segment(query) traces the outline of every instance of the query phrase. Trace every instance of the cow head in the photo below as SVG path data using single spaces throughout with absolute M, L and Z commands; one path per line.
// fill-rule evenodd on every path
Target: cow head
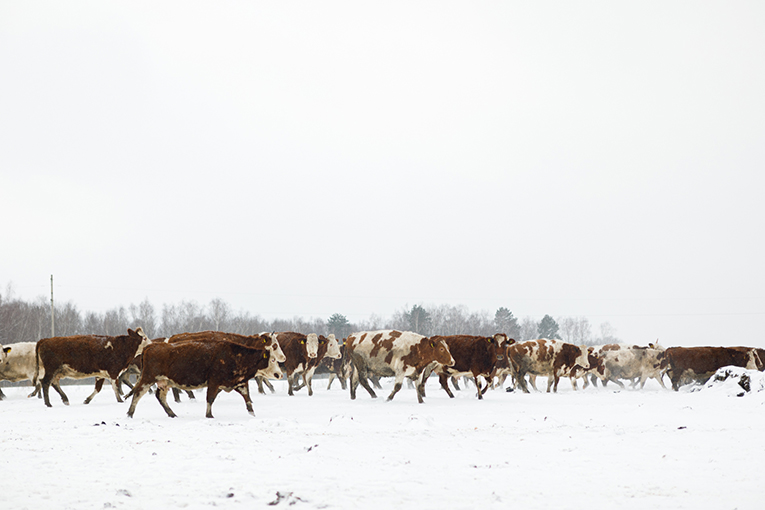
M 258 375 L 266 378 L 277 379 L 282 379 L 283 373 L 280 367 L 277 359 L 272 350 L 271 352 L 265 352 L 264 355 L 268 357 L 269 361 L 268 366 L 264 369 L 258 370 Z
M 318 358 L 319 341 L 318 334 L 312 333 L 307 335 L 305 342 L 306 353 L 309 358 Z
M 501 361 L 505 359 L 506 353 L 506 349 L 508 340 L 507 336 L 503 333 L 499 333 L 494 335 L 495 336 L 488 339 L 491 346 L 492 353 L 493 353 L 497 361 Z
M 591 367 L 589 359 L 590 349 L 585 346 L 572 346 L 577 349 L 576 354 L 575 364 L 587 370 Z
M 258 336 L 263 340 L 263 346 L 267 349 L 271 351 L 272 357 L 276 359 L 277 362 L 286 362 L 286 356 L 281 348 L 280 344 L 278 342 L 276 333 L 262 333 Z
M 425 338 L 424 340 L 426 347 L 430 349 L 432 354 L 432 359 L 438 363 L 445 366 L 452 366 L 456 363 L 449 350 L 448 346 L 444 340 L 434 340 Z
M 325 358 L 340 359 L 342 356 L 340 348 L 339 343 L 334 334 L 330 334 L 327 338 L 321 337 L 319 340 L 321 343 L 322 339 L 327 343 L 327 347 L 326 351 Z

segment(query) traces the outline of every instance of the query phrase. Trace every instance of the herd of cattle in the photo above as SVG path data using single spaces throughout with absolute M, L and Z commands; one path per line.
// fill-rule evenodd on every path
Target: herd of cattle
M 731 365 L 761 371 L 765 370 L 765 349 L 744 347 L 673 347 L 665 349 L 651 343 L 647 347 L 612 344 L 597 347 L 578 346 L 558 340 L 543 339 L 517 342 L 500 333 L 489 337 L 463 335 L 426 337 L 415 333 L 391 330 L 354 333 L 341 342 L 334 336 L 285 332 L 248 336 L 212 331 L 179 334 L 168 338 L 149 339 L 140 327 L 120 336 L 85 335 L 47 338 L 35 342 L 0 345 L 0 380 L 18 381 L 31 380 L 35 388 L 31 396 L 42 397 L 46 406 L 50 407 L 49 390 L 52 385 L 66 405 L 70 402 L 58 382 L 63 378 L 96 378 L 95 390 L 84 402 L 89 403 L 102 387 L 105 380 L 109 380 L 118 401 L 123 402 L 122 382 L 132 387 L 127 396 L 133 396 L 127 415 L 132 417 L 141 398 L 155 386 L 158 401 L 170 418 L 176 416 L 167 403 L 167 393 L 172 388 L 176 402 L 180 400 L 180 389 L 193 398 L 192 389 L 207 388 L 206 416 L 212 418 L 212 405 L 219 391 L 235 391 L 242 395 L 249 413 L 254 415 L 249 390 L 249 379 L 255 379 L 262 394 L 264 385 L 274 391 L 268 379 L 287 379 L 289 396 L 303 387 L 312 395 L 312 377 L 321 365 L 330 373 L 329 388 L 335 378 L 350 389 L 350 398 L 355 399 L 359 383 L 374 399 L 379 377 L 394 377 L 394 387 L 387 400 L 392 400 L 407 379 L 415 386 L 418 401 L 422 403 L 425 396 L 425 383 L 434 372 L 447 395 L 454 397 L 448 382 L 458 389 L 459 376 L 472 378 L 480 400 L 490 386 L 502 385 L 509 375 L 514 387 L 529 393 L 526 377 L 536 391 L 536 376 L 548 377 L 547 391 L 556 391 L 561 377 L 568 377 L 576 391 L 578 378 L 584 385 L 613 382 L 623 388 L 625 380 L 642 388 L 648 378 L 654 378 L 664 388 L 663 375 L 668 376 L 674 390 L 685 384 L 704 382 L 720 368 Z M 132 373 L 139 377 L 134 386 L 129 382 Z

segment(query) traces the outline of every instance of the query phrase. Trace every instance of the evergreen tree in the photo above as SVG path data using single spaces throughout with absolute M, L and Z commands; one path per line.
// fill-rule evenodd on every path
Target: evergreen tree
M 429 313 L 420 305 L 414 305 L 410 312 L 405 312 L 405 318 L 409 326 L 410 331 L 423 335 L 428 336 L 432 322 L 432 319 Z
M 559 326 L 555 320 L 549 315 L 545 315 L 539 324 L 538 329 L 538 333 L 540 338 L 554 339 L 561 339 L 559 333 L 558 335 Z
M 327 328 L 329 333 L 334 335 L 339 340 L 341 340 L 350 334 L 350 323 L 344 315 L 335 312 L 327 321 Z
M 501 307 L 495 312 L 494 325 L 497 331 L 507 334 L 509 338 L 515 339 L 520 341 L 521 335 L 521 328 L 517 319 L 510 310 L 504 307 Z

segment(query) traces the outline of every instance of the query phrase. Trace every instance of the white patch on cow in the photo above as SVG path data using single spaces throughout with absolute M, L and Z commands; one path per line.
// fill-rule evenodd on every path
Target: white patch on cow
M 317 358 L 318 354 L 319 343 L 318 334 L 312 333 L 307 335 L 306 344 L 306 348 L 307 354 L 309 358 Z
M 105 349 L 109 349 L 109 348 L 113 349 L 113 346 L 111 341 L 109 340 L 104 347 Z

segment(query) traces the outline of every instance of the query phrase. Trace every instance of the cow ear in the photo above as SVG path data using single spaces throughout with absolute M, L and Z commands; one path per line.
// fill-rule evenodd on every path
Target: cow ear
M 430 343 L 433 348 L 435 347 L 435 344 L 432 340 Z
M 10 347 L 5 347 L 3 350 L 6 354 L 10 352 L 12 348 Z

